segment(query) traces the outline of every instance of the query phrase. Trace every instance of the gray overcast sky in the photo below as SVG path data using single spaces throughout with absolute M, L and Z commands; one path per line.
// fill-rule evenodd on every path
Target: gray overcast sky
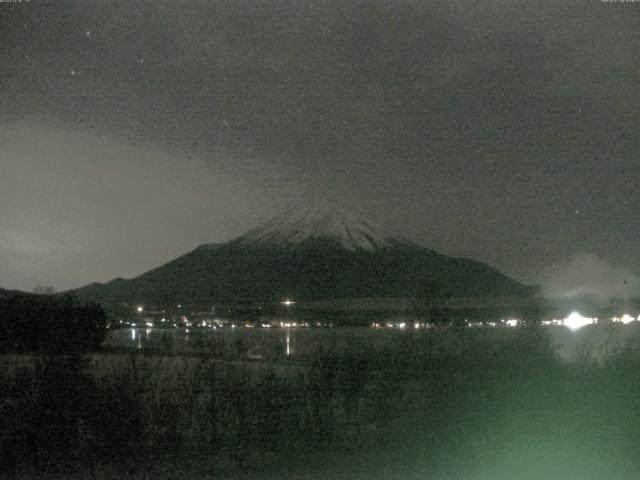
M 587 253 L 639 273 L 640 127 L 640 3 L 603 3 L 599 0 L 577 1 L 279 1 L 33 1 L 0 6 L 0 287 L 31 289 L 38 283 L 64 288 L 138 274 L 205 243 L 227 240 L 280 210 L 319 196 L 335 198 L 411 239 L 440 252 L 483 260 L 517 279 L 534 283 L 550 266 Z

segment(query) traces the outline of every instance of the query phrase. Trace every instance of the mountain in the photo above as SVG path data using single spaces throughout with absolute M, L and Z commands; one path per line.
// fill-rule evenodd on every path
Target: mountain
M 333 241 L 348 250 L 354 252 L 359 250 L 374 252 L 393 247 L 415 245 L 408 241 L 392 235 L 381 226 L 370 220 L 346 210 L 334 203 L 316 203 L 311 208 L 287 212 L 259 226 L 236 239 L 235 243 L 244 247 L 254 247 L 267 246 L 295 248 L 309 241 L 322 239 Z
M 353 298 L 406 298 L 425 299 L 463 297 L 525 297 L 533 294 L 533 289 L 510 279 L 491 267 L 473 260 L 445 256 L 388 232 L 384 227 L 333 204 L 318 204 L 310 208 L 285 213 L 228 242 L 203 245 L 181 257 L 132 279 L 119 278 L 104 284 L 93 283 L 74 292 L 82 299 L 98 301 L 107 304 L 141 302 L 161 305 L 278 302 L 290 297 L 299 302 Z

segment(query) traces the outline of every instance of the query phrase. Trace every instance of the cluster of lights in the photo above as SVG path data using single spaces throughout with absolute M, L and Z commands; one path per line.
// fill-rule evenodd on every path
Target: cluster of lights
M 561 319 L 544 320 L 540 323 L 544 326 L 564 326 L 573 331 L 577 330 L 586 326 L 598 323 L 598 318 L 584 316 L 577 312 L 573 312 L 565 318 Z M 516 327 L 523 324 L 523 321 L 513 318 L 503 319 L 498 322 L 494 321 L 490 322 L 469 321 L 465 321 L 465 325 L 472 328 L 483 327 Z M 405 322 L 388 322 L 384 323 L 376 322 L 372 322 L 371 327 L 376 329 L 385 328 L 407 329 L 410 325 Z M 625 313 L 620 317 L 614 317 L 610 320 L 614 323 L 628 324 L 635 321 L 640 321 L 640 314 L 637 318 Z M 425 328 L 429 328 L 433 325 L 417 322 L 413 324 L 414 329 Z
M 640 315 L 636 318 L 628 314 L 625 314 L 621 316 L 623 317 L 615 317 L 611 320 L 615 323 L 621 323 L 625 324 L 625 325 L 634 321 L 640 321 Z
M 373 322 L 370 326 L 376 329 L 384 328 L 393 329 L 399 329 L 404 330 L 412 327 L 415 329 L 430 328 L 432 325 L 428 323 L 416 322 L 412 323 L 402 322 L 387 322 L 383 323 L 377 322 Z
M 561 319 L 554 319 L 550 320 L 544 320 L 540 323 L 544 326 L 562 326 L 563 324 L 563 320 Z
M 542 324 L 546 326 L 565 326 L 574 331 L 589 325 L 591 325 L 599 323 L 599 319 L 594 317 L 586 317 L 577 312 L 573 312 L 564 319 L 555 319 L 543 321 Z M 615 317 L 611 318 L 611 322 L 616 323 L 628 324 L 635 321 L 640 321 L 640 316 L 634 317 L 628 314 L 625 314 L 620 317 Z
M 313 324 L 306 322 L 293 321 L 265 322 L 258 323 L 246 322 L 240 324 L 223 322 L 219 320 L 203 320 L 195 322 L 190 320 L 186 317 L 182 317 L 178 320 L 172 320 L 170 325 L 176 328 L 197 328 L 222 329 L 229 328 L 234 329 L 239 327 L 244 328 L 287 328 L 308 328 L 312 326 L 319 327 L 333 327 L 333 323 L 321 322 L 317 322 Z M 138 328 L 145 326 L 149 328 L 153 328 L 160 325 L 155 324 L 150 320 L 143 322 L 131 322 L 120 320 L 118 324 L 132 328 Z M 164 318 L 160 322 L 166 323 L 168 319 Z
M 542 320 L 542 326 L 565 326 L 573 331 L 577 330 L 586 326 L 598 323 L 598 318 L 586 317 L 575 311 L 563 319 Z M 387 328 L 405 330 L 411 327 L 414 329 L 431 328 L 432 324 L 419 322 L 409 323 L 404 321 L 394 322 L 373 322 L 370 327 L 377 328 Z M 489 322 L 465 321 L 465 325 L 469 327 L 496 327 L 500 326 L 515 327 L 522 324 L 520 320 L 513 318 Z M 190 327 L 194 326 L 216 328 L 222 327 L 219 321 L 215 322 L 204 320 L 194 325 L 186 316 L 182 316 L 181 321 L 174 323 L 174 326 Z M 303 322 L 289 321 L 285 322 L 281 321 L 277 324 L 263 322 L 259 326 L 263 328 L 270 328 L 276 326 L 283 328 L 309 327 L 309 323 Z M 640 321 L 640 314 L 637 318 L 625 313 L 620 317 L 614 317 L 610 320 L 614 323 L 621 323 L 625 325 L 635 321 Z M 279 303 L 287 307 L 293 306 L 296 302 L 288 298 Z M 137 305 L 135 311 L 139 314 L 144 313 L 145 309 L 144 305 Z M 146 320 L 144 324 L 147 328 L 155 327 L 151 320 Z M 316 322 L 315 326 L 333 326 L 325 323 Z M 251 328 L 255 326 L 249 322 L 242 325 L 246 328 Z M 137 323 L 125 322 L 133 328 L 138 327 Z M 168 319 L 162 317 L 161 322 L 165 323 Z M 236 324 L 231 323 L 230 328 L 236 328 Z M 183 306 L 179 303 L 178 310 Z M 120 320 L 121 325 L 124 320 Z
M 425 322 L 419 322 L 409 323 L 401 321 L 403 322 L 373 322 L 369 325 L 373 328 L 378 329 L 384 328 L 391 329 L 399 329 L 404 330 L 412 328 L 415 329 L 426 329 L 433 328 L 435 325 Z M 465 320 L 465 325 L 472 328 L 481 327 L 496 327 L 500 326 L 515 327 L 523 323 L 519 320 L 515 319 L 509 319 L 505 320 L 503 319 L 498 322 L 494 321 L 489 322 L 471 321 Z
M 297 321 L 290 322 L 286 322 L 280 321 L 278 325 L 282 328 L 287 328 L 306 327 L 310 327 L 310 324 L 306 322 L 295 322 Z M 270 327 L 274 325 L 273 324 L 263 324 L 263 328 L 267 325 Z

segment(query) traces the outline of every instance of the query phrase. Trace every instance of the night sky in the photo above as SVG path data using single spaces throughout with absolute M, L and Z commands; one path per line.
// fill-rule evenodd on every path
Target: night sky
M 335 199 L 389 227 L 391 231 L 443 253 L 482 260 L 522 282 L 541 282 L 550 272 L 576 261 L 631 277 L 640 271 L 640 161 L 640 3 L 603 3 L 599 0 L 385 1 L 62 1 L 0 4 L 0 287 L 30 290 L 37 284 L 65 288 L 139 274 L 203 244 L 228 240 L 282 210 L 321 198 Z

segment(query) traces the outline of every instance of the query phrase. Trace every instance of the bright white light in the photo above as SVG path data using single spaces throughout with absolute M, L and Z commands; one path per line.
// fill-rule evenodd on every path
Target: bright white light
M 140 306 L 137 306 L 136 310 L 138 313 L 142 313 L 144 311 L 144 307 L 142 305 L 138 305 Z
M 636 320 L 635 318 L 628 314 L 624 314 L 619 320 L 621 323 L 626 324 L 627 324 Z
M 407 328 L 406 327 L 406 323 L 404 322 L 400 322 L 402 323 L 399 323 L 398 327 L 401 329 Z
M 512 327 L 516 327 L 518 324 L 519 323 L 517 319 L 509 319 L 504 322 L 507 326 Z
M 287 299 L 282 302 L 281 303 L 286 306 L 290 306 L 294 304 L 295 304 L 295 302 L 289 299 Z
M 615 323 L 620 323 L 627 324 L 632 322 L 636 320 L 637 319 L 628 314 L 625 314 L 621 317 L 613 317 L 612 320 Z
M 595 323 L 597 319 L 585 317 L 577 312 L 573 312 L 563 320 L 563 324 L 572 330 L 577 330 L 587 325 Z

